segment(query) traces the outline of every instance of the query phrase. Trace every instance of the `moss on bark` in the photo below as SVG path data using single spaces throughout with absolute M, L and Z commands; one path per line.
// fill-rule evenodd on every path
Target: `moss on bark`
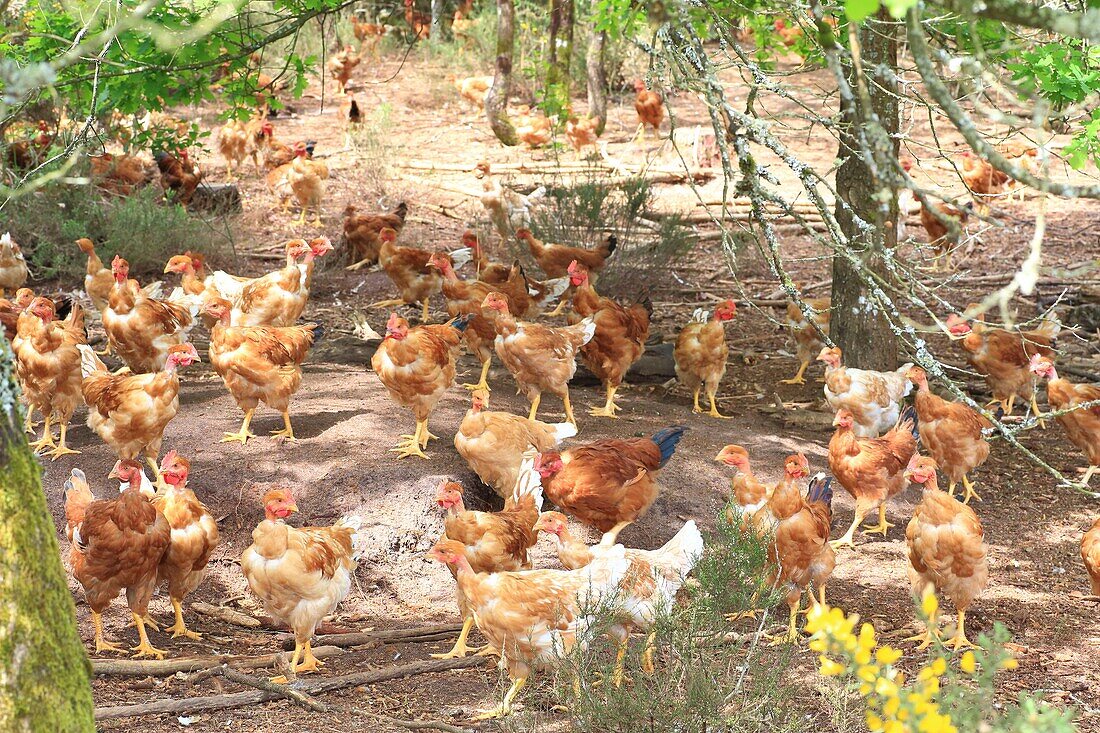
M 23 436 L 11 352 L 5 339 L 0 335 L 0 730 L 24 733 L 81 733 L 94 731 L 90 665 L 77 630 L 74 604 L 66 583 L 54 525 L 41 484 L 41 471 Z

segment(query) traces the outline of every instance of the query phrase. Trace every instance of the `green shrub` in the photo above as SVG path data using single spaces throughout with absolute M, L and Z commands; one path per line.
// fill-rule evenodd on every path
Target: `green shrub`
M 91 186 L 56 183 L 8 202 L 3 210 L 9 222 L 6 227 L 23 248 L 34 280 L 60 279 L 67 283 L 82 280 L 85 271 L 86 257 L 73 242 L 80 237 L 90 237 L 96 244 L 98 253 L 107 265 L 116 253 L 129 260 L 133 275 L 142 279 L 161 276 L 166 261 L 173 255 L 188 250 L 205 254 L 214 262 L 225 259 L 231 250 L 228 238 L 208 223 L 190 214 L 180 205 L 163 203 L 160 189 L 155 185 L 146 186 L 127 197 L 107 196 Z

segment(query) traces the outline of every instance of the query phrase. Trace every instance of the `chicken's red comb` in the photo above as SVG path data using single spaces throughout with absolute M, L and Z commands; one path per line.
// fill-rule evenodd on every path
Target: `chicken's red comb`
M 387 322 L 387 329 L 394 329 L 400 326 L 400 322 L 401 318 L 397 313 L 391 313 L 391 314 Z
M 116 254 L 112 261 L 112 268 L 128 267 L 128 262 L 119 255 Z

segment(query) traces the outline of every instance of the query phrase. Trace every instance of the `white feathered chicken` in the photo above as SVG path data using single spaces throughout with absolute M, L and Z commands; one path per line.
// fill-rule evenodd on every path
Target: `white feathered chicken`
M 483 192 L 480 198 L 495 227 L 505 241 L 514 240 L 516 230 L 530 227 L 532 210 L 539 200 L 546 196 L 546 188 L 541 186 L 525 196 L 501 184 L 498 179 L 492 177 L 489 163 L 483 161 L 477 165 L 475 174 L 479 179 L 483 179 Z
M 908 362 L 892 372 L 881 372 L 846 368 L 841 365 L 841 349 L 834 347 L 822 349 L 817 359 L 826 365 L 824 392 L 827 402 L 836 413 L 845 408 L 854 415 L 854 432 L 857 437 L 878 438 L 896 425 L 902 409 L 901 402 L 911 392 L 912 384 L 904 374 L 914 365 Z

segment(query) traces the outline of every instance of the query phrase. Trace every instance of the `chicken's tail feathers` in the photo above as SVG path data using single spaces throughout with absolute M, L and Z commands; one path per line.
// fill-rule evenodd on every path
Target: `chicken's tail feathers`
M 309 344 L 309 348 L 313 348 L 325 338 L 326 332 L 325 326 L 321 323 L 312 322 L 303 325 L 303 328 L 307 330 L 311 336 Z
M 920 438 L 919 433 L 919 420 L 915 408 L 911 405 L 907 405 L 900 414 L 896 429 L 911 432 L 914 438 L 919 442 Z
M 687 428 L 683 426 L 672 426 L 658 431 L 650 438 L 660 450 L 661 457 L 660 466 L 663 467 L 673 455 L 679 442 Z
M 463 247 L 448 252 L 454 264 L 454 269 L 460 269 L 467 264 L 472 261 L 474 255 L 474 251 L 472 247 Z
M 559 444 L 566 439 L 571 438 L 576 436 L 578 432 L 577 426 L 569 422 L 553 424 L 549 426 L 552 430 L 556 443 Z
M 364 556 L 365 556 L 369 548 L 367 533 L 364 530 L 364 520 L 359 515 L 349 515 L 340 519 L 338 526 L 351 529 L 352 559 L 357 561 Z
M 512 501 L 515 505 L 524 497 L 529 495 L 533 497 L 536 509 L 541 513 L 544 500 L 540 474 L 534 469 L 534 461 L 537 454 L 536 450 L 530 449 L 524 453 L 518 475 L 517 481 L 513 491 Z
M 604 258 L 609 257 L 616 251 L 618 244 L 618 240 L 615 234 L 609 234 L 603 244 L 606 253 Z
M 819 502 L 831 507 L 833 497 L 832 484 L 833 478 L 824 472 L 818 472 L 811 480 L 807 491 L 806 500 L 809 503 Z
M 457 330 L 464 333 L 474 314 L 466 314 L 461 314 L 457 316 L 450 321 L 450 325 Z
M 81 374 L 84 379 L 98 372 L 109 372 L 106 366 L 99 358 L 91 347 L 85 344 L 76 345 L 80 354 L 81 364 Z
M 564 277 L 547 280 L 543 282 L 544 292 L 543 298 L 538 303 L 539 308 L 546 308 L 556 301 L 566 290 L 569 286 L 570 282 L 570 278 L 566 276 Z
M 596 331 L 596 324 L 594 320 L 594 316 L 589 316 L 579 323 L 583 326 L 584 336 L 581 344 L 586 344 L 591 341 Z
M 68 502 L 70 498 L 70 492 L 74 492 L 74 494 L 79 494 L 90 490 L 85 473 L 80 468 L 72 468 L 70 476 L 64 483 L 65 497 Z
M 686 578 L 704 553 L 704 539 L 694 520 L 688 520 L 672 539 L 655 552 L 666 561 L 661 565 L 666 563 L 677 570 L 681 579 Z

